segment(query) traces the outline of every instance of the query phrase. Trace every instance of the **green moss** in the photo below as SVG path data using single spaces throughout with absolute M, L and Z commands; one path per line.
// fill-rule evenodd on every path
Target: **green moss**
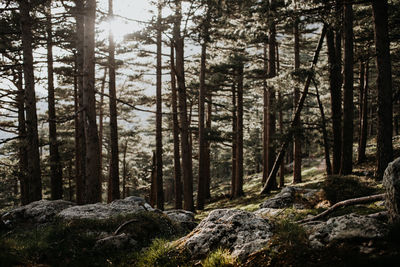
M 211 253 L 210 253 L 206 259 L 202 261 L 202 266 L 205 267 L 231 267 L 238 266 L 238 263 L 234 257 L 230 254 L 229 250 L 219 248 Z

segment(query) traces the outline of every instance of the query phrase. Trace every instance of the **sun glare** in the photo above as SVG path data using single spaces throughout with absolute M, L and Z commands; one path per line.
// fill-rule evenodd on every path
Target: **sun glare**
M 110 30 L 112 34 L 116 43 L 122 42 L 124 38 L 124 36 L 130 33 L 134 32 L 138 30 L 138 26 L 134 23 L 129 23 L 124 21 L 120 19 L 113 19 L 111 22 L 107 21 L 102 22 L 98 25 L 100 32 L 100 37 L 107 38 Z

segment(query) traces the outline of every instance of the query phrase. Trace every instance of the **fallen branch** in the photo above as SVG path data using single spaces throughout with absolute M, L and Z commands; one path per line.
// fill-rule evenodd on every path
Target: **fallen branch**
M 333 205 L 333 206 L 321 213 L 317 215 L 310 218 L 304 219 L 296 222 L 299 223 L 303 223 L 307 222 L 314 221 L 323 217 L 324 217 L 329 214 L 341 207 L 349 206 L 357 204 L 361 204 L 365 203 L 374 202 L 379 200 L 383 200 L 385 196 L 385 194 L 376 194 L 378 195 L 374 195 L 363 197 L 345 200 L 337 203 Z
M 134 222 L 138 222 L 138 220 L 137 219 L 134 219 L 127 221 L 122 224 L 115 230 L 114 235 L 118 235 L 118 234 L 123 228 L 129 224 L 133 223 Z

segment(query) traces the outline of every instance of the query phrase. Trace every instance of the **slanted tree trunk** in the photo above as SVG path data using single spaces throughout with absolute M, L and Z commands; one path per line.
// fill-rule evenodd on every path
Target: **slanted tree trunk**
M 26 143 L 26 130 L 24 97 L 23 78 L 23 74 L 21 69 L 18 69 L 16 80 L 18 91 L 16 101 L 17 99 L 18 117 L 18 135 L 20 136 L 19 143 L 18 158 L 19 156 L 19 177 L 21 200 L 21 204 L 25 205 L 29 203 L 29 191 L 30 189 L 29 180 L 27 176 L 28 172 L 28 159 Z
M 49 133 L 49 148 L 50 158 L 49 162 L 50 168 L 51 197 L 54 200 L 62 198 L 63 192 L 62 169 L 58 147 L 56 124 L 55 96 L 54 83 L 53 55 L 53 39 L 52 24 L 51 5 L 52 1 L 48 1 L 46 8 L 46 33 L 47 41 L 46 39 L 47 47 L 47 63 L 48 85 L 48 111 Z
M 109 36 L 109 55 L 108 59 L 109 71 L 109 92 L 110 128 L 110 139 L 111 155 L 109 173 L 109 181 L 108 185 L 111 189 L 108 198 L 108 202 L 115 200 L 120 198 L 119 165 L 119 158 L 118 135 L 117 107 L 116 94 L 116 76 L 115 53 L 115 45 L 113 35 L 110 29 Z M 112 20 L 114 15 L 113 14 L 113 0 L 109 0 L 108 3 L 109 4 L 108 15 L 109 19 Z
M 158 1 L 157 31 L 157 54 L 156 85 L 156 163 L 157 197 L 157 208 L 164 211 L 164 201 L 163 178 L 163 162 L 162 129 L 162 60 L 161 56 L 162 50 L 162 27 L 161 23 L 162 15 L 162 10 L 161 1 Z
M 301 173 L 302 152 L 301 149 L 302 144 L 301 139 L 301 120 L 296 126 L 296 130 L 294 135 L 293 150 L 293 155 L 294 159 L 293 166 L 293 183 L 301 183 L 302 180 Z M 298 72 L 300 68 L 300 44 L 299 21 L 299 16 L 295 16 L 293 24 L 294 46 L 294 72 Z M 299 88 L 295 85 L 294 92 L 294 99 L 293 106 L 296 107 L 300 97 L 300 93 Z M 297 5 L 297 3 L 294 4 Z
M 235 192 L 234 197 L 236 198 L 244 195 L 243 188 L 243 129 L 243 87 L 244 73 L 243 75 L 244 64 L 242 56 L 240 56 L 239 61 L 237 72 L 237 114 L 236 133 L 237 131 L 236 138 L 236 163 Z
M 75 115 L 76 113 L 75 122 L 75 172 L 76 194 L 76 201 L 78 205 L 84 204 L 85 200 L 84 196 L 86 179 L 86 146 L 85 135 L 83 101 L 83 97 L 84 55 L 84 5 L 83 0 L 76 0 L 76 16 L 75 14 L 77 32 L 76 37 L 76 48 L 77 52 L 75 56 L 75 106 Z
M 176 79 L 175 70 L 175 65 L 174 46 L 172 41 L 171 45 L 170 60 L 171 67 L 170 65 L 171 73 L 171 102 L 173 121 L 173 131 L 174 153 L 174 168 L 175 200 L 175 209 L 182 209 L 182 191 L 181 170 L 180 155 L 180 151 L 179 142 L 180 144 L 179 135 L 179 127 L 178 116 L 177 97 Z
M 96 0 L 86 0 L 86 10 L 84 22 L 84 74 L 83 81 L 84 85 L 83 90 L 83 102 L 86 150 L 86 173 L 85 196 L 85 203 L 92 203 L 101 202 L 100 162 L 99 139 L 96 119 L 95 96 L 95 29 L 96 7 Z
M 25 87 L 26 130 L 26 138 L 28 166 L 29 182 L 29 194 L 28 203 L 42 199 L 42 187 L 39 150 L 39 142 L 37 120 L 36 99 L 34 81 L 34 73 L 33 62 L 32 45 L 33 41 L 32 34 L 32 27 L 33 21 L 30 14 L 33 5 L 31 2 L 20 0 L 18 3 L 21 17 L 20 21 L 23 56 L 23 67 Z
M 354 83 L 353 58 L 353 11 L 351 2 L 346 1 L 344 4 L 344 80 L 343 117 L 342 140 L 341 165 L 340 174 L 344 175 L 351 174 L 352 170 L 353 140 L 353 128 L 354 130 L 353 119 L 354 106 L 353 99 L 353 81 Z
M 307 77 L 307 78 L 302 95 L 297 106 L 294 118 L 293 118 L 289 129 L 287 133 L 284 138 L 284 140 L 277 158 L 276 159 L 274 165 L 268 178 L 260 194 L 267 194 L 272 190 L 273 186 L 273 181 L 276 180 L 276 175 L 280 166 L 281 162 L 284 158 L 285 153 L 293 136 L 296 123 L 300 119 L 300 115 L 307 95 L 312 78 L 315 66 L 318 60 L 319 54 L 322 47 L 323 41 L 325 37 L 327 27 L 328 26 L 324 25 L 321 34 L 319 42 L 315 52 L 312 64 L 310 68 L 310 72 Z
M 175 0 L 176 9 L 175 12 L 175 19 L 173 32 L 174 32 L 175 49 L 176 53 L 176 73 L 178 85 L 179 99 L 179 105 L 181 129 L 182 164 L 184 188 L 184 209 L 190 211 L 194 211 L 193 190 L 193 185 L 192 162 L 189 129 L 189 122 L 187 112 L 187 101 L 185 80 L 184 59 L 184 41 L 180 31 L 182 17 L 181 8 L 181 0 Z
M 378 122 L 377 145 L 377 166 L 376 175 L 379 179 L 383 179 L 383 174 L 389 162 L 391 162 L 393 157 L 392 132 L 393 132 L 392 115 L 392 77 L 390 51 L 390 44 L 388 26 L 388 0 L 373 0 L 372 2 L 374 22 L 374 34 L 376 57 L 376 63 L 378 74 L 377 80 L 378 94 Z
M 358 163 L 363 163 L 366 159 L 366 154 L 365 156 L 368 131 L 368 98 L 369 76 L 369 62 L 367 61 L 364 66 L 365 67 L 364 76 L 364 87 L 362 88 L 363 92 L 362 105 L 362 110 L 360 110 L 361 114 L 360 129 L 360 137 L 358 151 Z
M 314 79 L 313 81 L 315 86 L 316 94 L 318 105 L 320 111 L 321 119 L 321 127 L 323 135 L 324 149 L 326 167 L 326 171 L 327 175 L 332 175 L 332 168 L 330 159 L 329 144 L 328 134 L 326 126 L 326 122 L 325 115 L 322 103 L 320 99 L 319 91 L 318 88 L 317 84 Z

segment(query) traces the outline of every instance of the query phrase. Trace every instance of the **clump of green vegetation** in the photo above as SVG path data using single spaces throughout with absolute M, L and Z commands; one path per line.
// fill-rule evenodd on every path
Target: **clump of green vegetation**
M 377 193 L 377 190 L 369 183 L 358 178 L 351 176 L 338 176 L 334 175 L 332 176 L 328 176 L 325 181 L 322 187 L 325 193 L 327 199 L 333 204 L 348 199 L 354 198 L 371 195 Z
M 0 232 L 0 242 L 1 246 L 0 257 L 0 266 L 10 266 L 18 259 L 19 265 L 31 265 L 40 264 L 68 266 L 103 266 L 111 264 L 121 265 L 125 262 L 130 262 L 135 256 L 132 252 L 142 247 L 148 246 L 154 238 L 158 237 L 167 238 L 171 238 L 184 232 L 165 215 L 152 212 L 144 212 L 136 214 L 116 217 L 105 220 L 91 220 L 87 219 L 67 221 L 60 220 L 50 224 L 44 225 L 27 225 L 15 228 L 11 233 Z M 120 225 L 129 220 L 134 220 L 134 222 L 124 227 L 122 231 L 132 237 L 137 242 L 137 246 L 127 245 L 121 248 L 109 247 L 96 247 L 95 245 L 100 235 L 110 236 Z
M 234 257 L 230 254 L 229 250 L 220 248 L 207 255 L 209 256 L 202 262 L 202 266 L 205 267 L 231 267 L 238 266 L 238 263 Z
M 135 254 L 137 259 L 134 265 L 139 267 L 158 266 L 167 267 L 186 266 L 190 266 L 190 258 L 188 252 L 184 251 L 180 251 L 173 246 L 168 240 L 164 239 L 155 239 L 149 247 L 139 253 Z

